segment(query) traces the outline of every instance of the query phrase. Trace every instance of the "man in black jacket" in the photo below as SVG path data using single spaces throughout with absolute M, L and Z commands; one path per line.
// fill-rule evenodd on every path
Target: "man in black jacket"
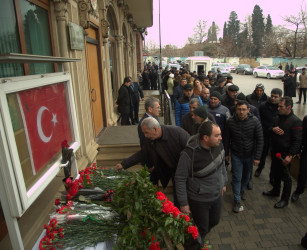
M 303 127 L 302 146 L 302 150 L 300 156 L 300 166 L 297 184 L 297 187 L 293 194 L 292 193 L 291 200 L 294 202 L 298 200 L 299 199 L 299 195 L 303 194 L 306 186 L 307 178 L 307 115 L 306 115 L 303 120 Z
M 132 106 L 131 96 L 131 92 L 129 88 L 129 87 L 132 83 L 132 80 L 130 76 L 124 78 L 124 82 L 120 88 L 118 98 L 117 97 L 118 110 L 121 115 L 121 125 L 130 125 L 129 117 Z
M 221 101 L 222 105 L 223 105 L 229 109 L 229 111 L 231 107 L 235 105 L 235 102 L 236 96 L 239 90 L 239 87 L 236 85 L 230 85 L 227 89 L 226 93 L 222 96 Z
M 132 125 L 135 125 L 135 123 L 139 123 L 139 118 L 138 116 L 139 112 L 139 108 L 140 96 L 143 101 L 144 99 L 144 95 L 142 90 L 140 87 L 138 82 L 132 82 L 132 83 L 130 86 L 131 94 L 131 98 L 133 107 L 131 109 L 130 116 L 132 123 Z
M 263 102 L 267 101 L 268 98 L 264 91 L 265 89 L 263 84 L 260 83 L 256 85 L 255 89 L 252 94 L 246 96 L 246 99 L 248 103 L 256 107 L 257 108 L 259 108 L 260 104 Z
M 229 161 L 229 155 L 231 150 L 232 176 L 232 188 L 234 196 L 234 202 L 233 211 L 237 213 L 243 210 L 243 208 L 240 203 L 241 201 L 246 199 L 245 189 L 249 181 L 251 172 L 253 167 L 253 164 L 257 166 L 260 161 L 263 145 L 263 134 L 260 122 L 256 117 L 249 113 L 248 103 L 245 101 L 239 101 L 236 106 L 236 112 L 233 117 L 229 118 L 226 123 L 224 144 L 226 160 Z
M 141 128 L 146 138 L 143 145 L 139 151 L 115 166 L 115 170 L 126 169 L 135 165 L 140 162 L 144 162 L 149 157 L 152 161 L 153 166 L 148 166 L 149 168 L 153 167 L 164 188 L 166 187 L 170 179 L 172 178 L 173 184 L 174 204 L 179 207 L 176 195 L 174 175 L 175 173 L 180 156 L 181 151 L 184 149 L 189 138 L 189 134 L 181 128 L 177 126 L 164 125 L 160 125 L 156 119 L 152 117 L 148 117 L 142 121 Z
M 255 177 L 259 177 L 265 165 L 266 158 L 269 150 L 270 140 L 270 129 L 278 115 L 278 105 L 279 101 L 282 96 L 282 90 L 278 88 L 273 88 L 275 89 L 272 89 L 270 98 L 265 102 L 261 103 L 259 107 L 260 118 L 263 130 L 264 144 L 263 150 L 259 166 L 255 172 Z M 270 173 L 270 181 L 272 184 L 272 178 Z
M 275 208 L 281 208 L 285 207 L 288 203 L 291 193 L 292 182 L 290 174 L 291 161 L 300 151 L 301 147 L 302 133 L 302 121 L 292 112 L 293 103 L 292 99 L 287 96 L 280 99 L 278 107 L 278 113 L 279 111 L 278 119 L 274 123 L 271 129 L 272 133 L 271 160 L 272 158 L 272 173 L 274 180 L 273 189 L 269 191 L 263 192 L 263 195 L 269 196 L 273 196 L 279 197 L 280 193 L 281 185 L 281 181 L 285 182 L 284 183 L 281 200 L 274 205 Z

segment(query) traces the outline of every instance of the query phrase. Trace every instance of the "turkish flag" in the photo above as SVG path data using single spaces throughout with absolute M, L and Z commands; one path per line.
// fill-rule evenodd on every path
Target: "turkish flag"
M 65 86 L 63 82 L 23 91 L 18 93 L 18 98 L 26 135 L 32 164 L 33 174 L 34 174 L 43 167 L 57 154 L 61 151 L 61 143 L 63 140 L 72 141 L 72 136 L 67 109 L 65 90 Z

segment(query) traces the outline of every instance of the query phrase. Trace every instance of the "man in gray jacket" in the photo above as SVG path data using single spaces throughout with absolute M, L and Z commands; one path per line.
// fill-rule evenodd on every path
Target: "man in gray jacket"
M 182 151 L 177 168 L 175 179 L 177 196 L 180 206 L 181 211 L 188 214 L 191 212 L 202 240 L 210 230 L 212 228 L 219 223 L 222 205 L 222 194 L 226 191 L 227 177 L 224 161 L 224 151 L 223 147 L 220 127 L 211 121 L 207 121 L 202 123 L 199 129 L 199 133 L 191 137 L 188 142 L 186 148 Z

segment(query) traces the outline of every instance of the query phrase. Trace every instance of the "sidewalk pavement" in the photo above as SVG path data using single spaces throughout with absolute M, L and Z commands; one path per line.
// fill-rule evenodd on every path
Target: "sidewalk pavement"
M 206 238 L 213 247 L 213 250 L 234 250 L 238 249 L 247 250 L 257 249 L 274 250 L 300 250 L 304 249 L 300 244 L 302 238 L 307 231 L 307 191 L 301 195 L 298 201 L 294 203 L 289 200 L 289 205 L 282 209 L 275 209 L 274 204 L 281 198 L 275 197 L 273 198 L 261 195 L 263 191 L 267 191 L 273 189 L 269 182 L 269 169 L 270 157 L 268 157 L 266 167 L 258 178 L 253 176 L 253 190 L 246 190 L 247 199 L 241 202 L 244 208 L 243 212 L 235 213 L 232 211 L 233 201 L 233 197 L 231 185 L 231 180 L 230 165 L 227 170 L 228 174 L 228 181 L 227 190 L 223 198 L 223 206 L 221 219 L 218 225 L 213 228 Z M 172 198 L 171 189 L 168 188 L 164 191 L 171 200 Z M 293 177 L 292 192 L 295 190 L 297 182 Z M 254 171 L 257 169 L 254 166 Z

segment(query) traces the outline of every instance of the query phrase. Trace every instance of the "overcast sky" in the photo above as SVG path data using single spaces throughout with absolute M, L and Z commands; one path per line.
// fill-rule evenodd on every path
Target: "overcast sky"
M 186 1 L 172 0 L 160 0 L 161 20 L 161 39 L 162 47 L 168 44 L 173 44 L 182 47 L 187 40 L 187 38 L 192 36 L 194 26 L 195 28 L 199 20 L 207 20 L 207 29 L 210 27 L 213 20 L 220 27 L 220 35 L 217 37 L 222 37 L 224 22 L 229 20 L 230 11 L 236 11 L 238 18 L 242 23 L 247 16 L 252 14 L 255 5 L 258 4 L 263 11 L 264 18 L 270 13 L 272 19 L 273 25 L 283 25 L 290 29 L 283 20 L 283 17 L 291 15 L 297 16 L 302 5 L 303 5 L 306 10 L 306 4 L 307 0 L 224 0 L 190 0 Z M 150 39 L 159 45 L 159 0 L 153 0 L 153 26 L 147 29 L 148 31 L 145 42 L 146 42 Z

